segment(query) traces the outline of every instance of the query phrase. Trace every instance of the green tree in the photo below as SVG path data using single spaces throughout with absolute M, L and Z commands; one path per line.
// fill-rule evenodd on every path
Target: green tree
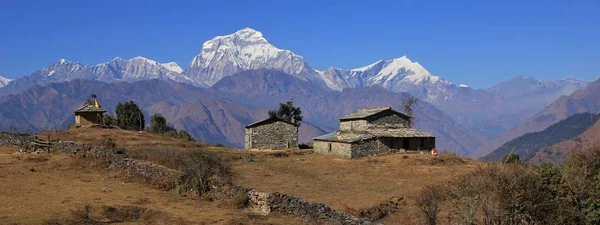
M 284 103 L 280 103 L 279 109 L 277 111 L 273 110 L 269 110 L 268 114 L 269 114 L 270 119 L 271 118 L 275 117 L 295 124 L 299 126 L 300 125 L 303 118 L 301 109 L 299 106 L 297 107 L 294 106 L 294 100 L 292 99 Z
M 519 155 L 513 154 L 512 153 L 505 156 L 501 159 L 501 162 L 506 163 L 521 163 Z
M 190 141 L 193 141 L 194 143 L 195 140 L 188 132 L 184 130 L 180 130 L 177 134 L 177 136 L 175 137 L 182 139 Z
M 118 104 L 115 110 L 117 118 L 117 124 L 120 128 L 128 130 L 143 130 L 145 126 L 145 122 L 143 113 L 137 105 L 132 101 L 127 102 Z
M 176 129 L 168 124 L 166 118 L 161 114 L 155 113 L 151 118 L 151 131 L 154 133 L 167 133 L 171 131 L 176 131 Z
M 117 122 L 115 118 L 109 115 L 105 114 L 103 117 L 104 125 L 110 127 L 116 126 L 117 124 Z

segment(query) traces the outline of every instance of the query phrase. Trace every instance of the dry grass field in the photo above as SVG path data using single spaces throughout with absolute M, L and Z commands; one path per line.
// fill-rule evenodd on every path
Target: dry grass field
M 276 215 L 265 218 L 251 218 L 244 212 L 233 207 L 217 202 L 196 201 L 181 197 L 175 193 L 152 189 L 141 183 L 133 182 L 121 174 L 94 166 L 94 161 L 71 158 L 65 155 L 41 155 L 36 154 L 20 155 L 12 154 L 19 148 L 0 146 L 0 224 L 139 224 L 301 224 L 299 220 L 281 215 Z
M 232 165 L 237 184 L 252 187 L 260 191 L 287 193 L 303 198 L 311 202 L 321 202 L 343 211 L 355 214 L 361 210 L 370 208 L 387 201 L 393 197 L 405 197 L 403 209 L 379 222 L 386 224 L 421 224 L 421 217 L 414 201 L 414 196 L 426 185 L 450 180 L 457 175 L 468 173 L 475 170 L 482 163 L 449 155 L 442 154 L 436 158 L 428 154 L 397 154 L 376 156 L 371 158 L 353 159 L 344 159 L 308 153 L 304 151 L 270 152 L 249 151 L 217 147 L 178 140 L 169 137 L 129 131 L 113 130 L 81 130 L 79 131 L 52 132 L 42 133 L 43 138 L 50 133 L 50 138 L 96 144 L 105 144 L 109 138 L 116 146 L 144 159 L 167 165 L 176 163 L 168 160 L 164 161 L 167 156 L 152 154 L 156 149 L 167 149 L 171 151 L 183 151 L 200 148 L 218 153 Z M 192 212 L 184 213 L 188 208 L 197 212 L 217 206 L 206 203 L 191 202 L 179 200 L 175 203 L 169 201 L 171 194 L 145 188 L 142 184 L 125 183 L 121 185 L 121 181 L 108 175 L 81 171 L 75 172 L 62 165 L 58 170 L 62 173 L 73 173 L 62 175 L 70 179 L 60 189 L 75 186 L 86 188 L 97 188 L 93 191 L 85 189 L 74 190 L 69 192 L 86 193 L 86 199 L 92 203 L 97 197 L 102 204 L 108 204 L 102 197 L 107 195 L 102 191 L 106 184 L 113 188 L 112 193 L 119 193 L 119 200 L 106 199 L 115 204 L 124 205 L 152 196 L 152 203 L 144 206 L 150 210 L 164 212 L 171 217 L 191 221 L 200 221 L 205 217 Z M 214 218 L 230 217 L 234 219 L 244 219 L 243 213 L 232 210 L 219 209 L 211 212 L 219 215 L 207 215 L 214 220 L 208 222 L 220 222 Z M 82 207 L 84 200 L 79 200 L 69 210 L 61 209 L 60 213 L 64 214 L 71 210 Z M 52 183 L 38 178 L 25 180 L 28 182 Z M 78 177 L 89 177 L 94 183 L 84 182 Z M 167 202 L 176 204 L 178 208 L 165 207 Z M 57 155 L 51 160 L 57 160 L 66 157 Z M 89 195 L 88 192 L 94 192 L 98 195 Z M 247 161 L 248 157 L 253 158 L 251 162 Z M 274 216 L 271 220 L 279 219 Z M 63 198 L 71 195 L 65 194 Z M 55 200 L 60 202 L 65 199 Z

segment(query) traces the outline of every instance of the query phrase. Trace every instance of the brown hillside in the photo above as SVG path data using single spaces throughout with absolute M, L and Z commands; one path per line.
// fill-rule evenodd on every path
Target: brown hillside
M 564 162 L 569 154 L 573 151 L 577 151 L 588 148 L 594 146 L 600 146 L 600 120 L 591 127 L 583 133 L 577 137 L 569 140 L 564 141 L 548 147 L 544 148 L 537 152 L 535 156 L 529 161 L 532 163 L 542 163 L 546 162 L 560 164 Z
M 540 131 L 576 113 L 587 112 L 596 113 L 600 111 L 600 79 L 589 84 L 583 89 L 579 90 L 568 96 L 563 96 L 549 105 L 543 110 L 539 112 L 508 133 L 492 140 L 484 144 L 475 151 L 472 156 L 477 157 L 484 156 L 505 143 L 524 134 L 534 132 Z
M 45 135 L 50 134 L 51 139 L 74 140 L 89 143 L 103 144 L 109 139 L 113 140 L 116 146 L 135 156 L 164 165 L 179 164 L 172 158 L 164 158 L 169 155 L 155 153 L 164 150 L 183 151 L 200 148 L 218 153 L 232 164 L 237 184 L 252 187 L 260 191 L 288 193 L 312 202 L 320 202 L 330 205 L 336 209 L 359 215 L 361 210 L 371 208 L 388 201 L 393 197 L 405 197 L 401 211 L 381 221 L 385 224 L 404 224 L 408 221 L 419 223 L 421 218 L 413 197 L 426 185 L 451 180 L 456 176 L 474 171 L 481 163 L 449 154 L 443 154 L 436 158 L 429 154 L 397 154 L 374 156 L 376 157 L 350 160 L 314 154 L 304 150 L 278 152 L 268 151 L 250 151 L 235 149 L 213 147 L 145 133 L 117 130 L 74 130 L 63 132 L 42 133 Z M 248 157 L 252 158 L 253 162 L 248 162 Z
M 203 224 L 303 224 L 298 219 L 281 215 L 273 215 L 266 218 L 260 218 L 252 219 L 244 212 L 231 207 L 220 205 L 215 202 L 197 201 L 183 198 L 172 192 L 166 192 L 150 188 L 145 185 L 128 179 L 122 174 L 93 166 L 96 162 L 88 160 L 71 158 L 65 155 L 13 155 L 19 148 L 0 146 L 0 224 L 36 225 L 41 224 L 90 224 L 94 221 L 102 222 L 92 224 L 105 224 L 109 221 L 122 221 L 122 223 L 115 222 L 110 224 L 129 224 L 133 225 L 152 224 L 176 224 L 180 225 Z M 86 219 L 83 215 L 87 204 L 89 208 L 89 217 L 92 221 Z

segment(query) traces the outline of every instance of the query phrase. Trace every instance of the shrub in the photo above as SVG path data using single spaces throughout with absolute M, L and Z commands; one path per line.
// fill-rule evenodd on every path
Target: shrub
M 176 138 L 187 140 L 190 141 L 195 142 L 195 140 L 188 132 L 184 130 L 181 130 L 177 133 Z
M 118 104 L 115 110 L 117 118 L 117 126 L 123 129 L 130 130 L 143 130 L 145 126 L 145 121 L 143 113 L 140 109 L 133 101 L 127 102 Z
M 502 164 L 503 163 L 521 163 L 519 155 L 513 154 L 509 154 L 505 156 L 501 159 Z
M 416 197 L 416 202 L 425 219 L 427 225 L 435 225 L 437 222 L 437 217 L 440 211 L 441 204 L 444 200 L 445 196 L 444 192 L 444 188 L 439 185 L 430 185 L 423 188 L 420 193 Z
M 106 136 L 102 142 L 102 146 L 107 149 L 116 149 L 116 143 L 112 138 L 108 138 Z
M 194 150 L 189 153 L 185 161 L 182 176 L 180 180 L 181 189 L 180 190 L 187 193 L 191 192 L 195 195 L 202 196 L 206 199 L 211 200 L 218 199 L 217 192 L 213 192 L 233 184 L 233 174 L 230 166 L 217 155 L 213 153 L 200 150 Z
M 220 143 L 218 143 L 214 146 L 217 147 L 224 147 L 226 146 Z

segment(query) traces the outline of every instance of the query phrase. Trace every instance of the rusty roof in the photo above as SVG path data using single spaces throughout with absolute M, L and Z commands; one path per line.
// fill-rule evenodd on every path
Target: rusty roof
M 410 117 L 394 110 L 390 107 L 375 107 L 371 108 L 366 108 L 360 109 L 345 116 L 341 118 L 340 117 L 340 121 L 349 120 L 363 119 L 383 112 L 386 111 L 390 111 L 401 116 L 405 118 L 410 118 Z

